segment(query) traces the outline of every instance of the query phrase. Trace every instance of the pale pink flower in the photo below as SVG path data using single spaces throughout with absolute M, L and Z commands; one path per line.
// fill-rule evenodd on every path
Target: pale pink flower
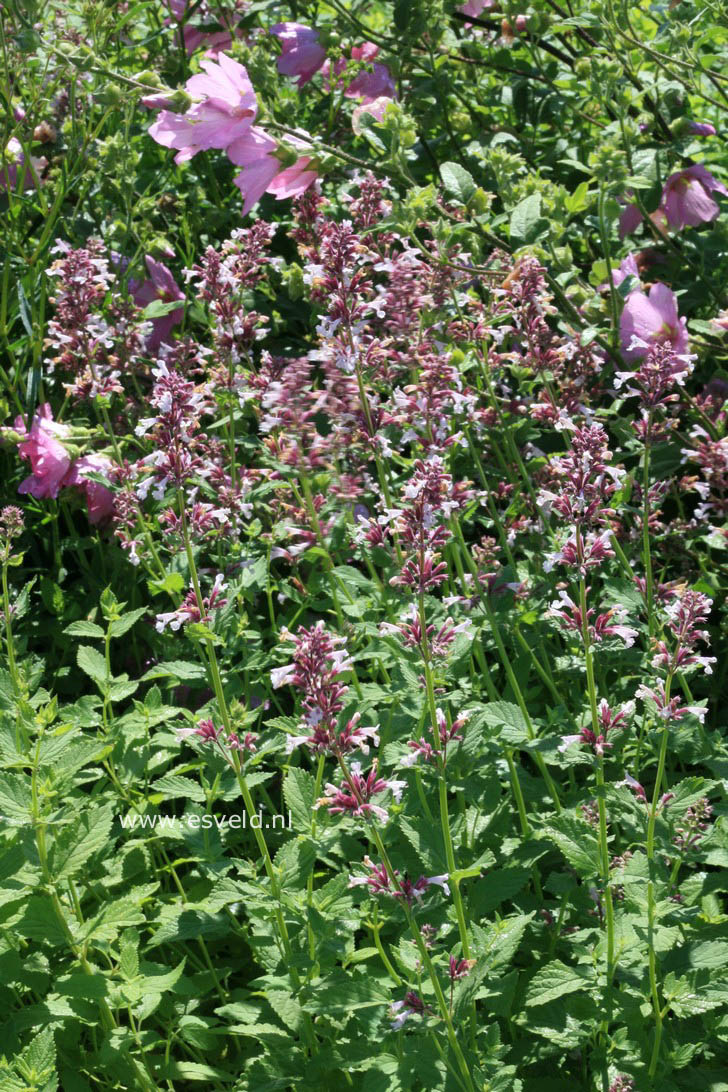
M 273 194 L 278 199 L 301 195 L 315 180 L 317 176 L 316 169 L 309 169 L 310 157 L 301 157 L 290 167 L 281 170 L 281 163 L 276 154 L 278 146 L 276 142 L 258 127 L 252 127 L 244 136 L 236 141 L 228 148 L 227 153 L 232 162 L 243 168 L 234 180 L 234 184 L 240 189 L 244 199 L 243 214 L 247 214 L 266 192 Z
M 279 74 L 295 78 L 299 88 L 309 81 L 323 65 L 326 59 L 326 53 L 319 43 L 318 31 L 294 22 L 283 22 L 270 27 L 270 33 L 277 37 L 281 43 L 282 51 L 277 63 Z
M 679 318 L 676 299 L 670 288 L 659 282 L 652 285 L 648 296 L 640 290 L 632 291 L 627 298 L 620 320 L 620 335 L 623 355 L 628 361 L 637 360 L 644 356 L 652 345 L 670 344 L 677 354 L 685 353 L 688 349 L 688 338 L 685 318 Z
M 267 190 L 280 169 L 281 165 L 275 154 L 277 147 L 277 142 L 257 127 L 251 127 L 243 136 L 232 143 L 227 150 L 228 156 L 234 164 L 243 168 L 234 180 L 234 184 L 240 189 L 244 199 L 243 214 L 247 214 Z
M 112 465 L 111 461 L 105 456 L 97 454 L 89 454 L 78 459 L 73 465 L 64 485 L 80 487 L 85 493 L 87 504 L 89 522 L 94 525 L 104 523 L 110 519 L 115 510 L 114 494 L 103 485 L 87 477 L 88 472 L 100 474 L 105 474 Z
M 202 60 L 204 72 L 193 76 L 186 82 L 186 91 L 196 102 L 183 116 L 163 110 L 149 130 L 150 135 L 161 145 L 178 150 L 176 162 L 181 163 L 195 155 L 198 151 L 212 148 L 225 149 L 249 130 L 257 113 L 257 100 L 245 67 L 221 52 L 217 61 Z
M 462 14 L 476 18 L 481 15 L 483 11 L 492 9 L 495 5 L 495 0 L 467 0 L 466 4 L 461 5 L 457 10 Z
M 370 71 L 362 70 L 354 79 L 345 90 L 345 96 L 351 98 L 359 98 L 364 105 L 368 104 L 381 97 L 390 98 L 396 98 L 396 89 L 394 80 L 389 70 L 385 65 L 378 63 L 372 63 Z M 372 43 L 366 42 L 360 46 L 352 48 L 351 54 L 353 60 L 371 63 L 378 54 L 378 47 Z
M 719 212 L 719 206 L 711 196 L 714 191 L 728 196 L 728 190 L 702 165 L 697 164 L 669 176 L 664 186 L 661 204 L 670 226 L 676 228 L 695 226 L 715 220 Z
M 300 196 L 317 178 L 317 169 L 309 167 L 312 161 L 310 157 L 302 156 L 291 166 L 278 173 L 266 190 L 278 199 Z
M 352 128 L 355 134 L 360 135 L 363 130 L 363 120 L 366 115 L 370 115 L 378 121 L 382 121 L 386 110 L 392 101 L 390 97 L 386 96 L 381 96 L 375 99 L 359 105 L 353 110 L 352 117 Z
M 626 235 L 633 233 L 643 220 L 643 215 L 637 204 L 630 202 L 625 205 L 619 217 L 619 235 L 620 239 L 624 239 Z M 632 196 L 630 191 L 626 196 Z
M 32 472 L 19 486 L 18 492 L 22 494 L 28 493 L 37 498 L 57 498 L 60 490 L 66 485 L 71 465 L 71 457 L 61 441 L 69 432 L 67 427 L 53 420 L 53 415 L 49 404 L 45 403 L 39 409 L 33 420 L 28 438 L 19 445 L 18 452 L 21 458 L 30 460 Z M 18 416 L 15 421 L 15 427 L 18 432 L 27 433 L 22 417 Z
M 207 59 L 216 60 L 221 52 L 229 48 L 232 43 L 232 34 L 228 31 L 205 32 L 192 25 L 185 25 L 183 29 L 183 39 L 186 52 L 189 56 L 203 45 L 207 47 L 205 55 Z
M 396 91 L 393 77 L 386 66 L 378 63 L 373 63 L 379 52 L 379 48 L 373 42 L 365 42 L 351 49 L 351 61 L 358 61 L 372 66 L 370 71 L 362 69 L 344 89 L 344 95 L 349 98 L 358 98 L 365 105 L 381 97 L 396 98 Z M 343 79 L 335 80 L 331 77 L 341 77 L 351 62 L 342 57 L 332 67 L 327 60 L 322 67 L 322 74 L 329 79 L 331 89 L 341 86 Z
M 132 286 L 132 296 L 137 306 L 144 307 L 156 300 L 166 303 L 185 300 L 184 292 L 177 285 L 171 272 L 167 266 L 148 255 L 145 259 L 150 278 L 138 286 Z M 183 306 L 170 311 L 166 314 L 152 320 L 152 332 L 145 345 L 149 351 L 154 351 L 163 343 L 170 344 L 172 328 L 181 322 L 184 314 Z

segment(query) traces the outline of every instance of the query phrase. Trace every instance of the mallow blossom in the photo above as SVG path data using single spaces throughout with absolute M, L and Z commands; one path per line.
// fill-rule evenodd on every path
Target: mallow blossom
M 201 65 L 205 71 L 192 76 L 186 83 L 186 90 L 193 100 L 193 104 L 183 116 L 163 109 L 149 130 L 150 135 L 163 146 L 177 150 L 176 163 L 191 159 L 198 151 L 212 148 L 226 149 L 249 130 L 257 114 L 257 99 L 245 67 L 221 52 L 217 61 L 203 60 Z M 159 102 L 158 96 L 154 96 L 144 103 L 155 108 Z
M 259 127 L 251 127 L 246 134 L 228 147 L 227 153 L 232 162 L 243 169 L 234 179 L 234 184 L 239 188 L 244 199 L 243 215 L 247 214 L 266 192 L 273 194 L 279 200 L 300 195 L 317 179 L 317 170 L 310 167 L 312 160 L 307 156 L 300 157 L 290 166 L 283 169 L 278 154 L 278 143 Z
M 111 461 L 103 455 L 89 454 L 74 461 L 63 441 L 68 439 L 71 430 L 65 425 L 54 420 L 50 404 L 44 403 L 35 415 L 28 433 L 22 417 L 18 416 L 15 421 L 15 431 L 25 437 L 17 448 L 21 458 L 29 460 L 32 472 L 18 487 L 18 493 L 29 494 L 38 499 L 56 499 L 63 488 L 78 487 L 85 493 L 90 523 L 97 525 L 107 521 L 114 512 L 114 497 L 109 489 L 88 477 L 88 472 L 103 474 L 111 467 Z
M 279 199 L 299 196 L 316 180 L 317 172 L 309 155 L 295 159 L 296 150 L 305 142 L 294 136 L 288 141 L 294 148 L 293 154 L 253 123 L 257 114 L 257 100 L 245 68 L 221 52 L 217 62 L 206 60 L 201 63 L 206 71 L 187 80 L 186 91 L 196 101 L 184 115 L 163 108 L 148 132 L 159 144 L 177 150 L 176 163 L 186 162 L 201 150 L 214 148 L 225 150 L 231 161 L 242 169 L 234 181 L 244 197 L 243 213 L 247 214 L 267 191 Z M 169 100 L 168 95 L 154 95 L 142 100 L 151 108 L 164 107 Z
M 283 22 L 270 27 L 270 33 L 279 39 L 281 46 L 281 53 L 278 59 L 277 66 L 280 74 L 294 78 L 299 89 L 310 80 L 322 67 L 326 59 L 326 52 L 319 43 L 319 33 L 313 29 L 294 22 Z
M 131 285 L 134 302 L 142 308 L 157 300 L 164 303 L 170 303 L 178 300 L 184 303 L 185 295 L 175 281 L 172 273 L 166 265 L 155 260 L 151 255 L 147 255 L 145 260 L 150 277 L 138 286 Z M 162 343 L 170 344 L 172 329 L 183 320 L 184 306 L 169 311 L 168 313 L 152 319 L 152 332 L 146 342 L 147 350 L 155 351 Z
M 32 473 L 19 486 L 18 491 L 22 494 L 29 494 L 37 498 L 57 498 L 61 489 L 66 485 L 73 458 L 61 441 L 69 435 L 68 427 L 54 420 L 51 406 L 45 402 L 39 409 L 33 420 L 29 434 L 27 431 L 22 417 L 18 416 L 15 421 L 15 429 L 28 437 L 18 446 L 18 452 L 21 458 L 30 460 Z
M 89 522 L 94 525 L 106 523 L 115 512 L 114 494 L 102 484 L 88 477 L 89 472 L 101 475 L 106 475 L 112 465 L 111 460 L 105 456 L 98 454 L 89 454 L 78 459 L 72 466 L 64 485 L 71 486 L 77 486 L 85 493 L 87 504 Z
M 719 212 L 719 206 L 710 194 L 717 192 L 723 195 L 728 195 L 728 190 L 702 165 L 696 164 L 688 168 L 674 173 L 666 181 L 663 190 L 661 205 L 666 215 L 669 225 L 674 228 L 693 227 L 715 220 Z
M 717 193 L 728 196 L 728 190 L 701 164 L 695 164 L 669 176 L 663 187 L 660 204 L 650 218 L 659 230 L 666 224 L 675 229 L 712 222 L 718 216 L 719 206 L 711 195 Z M 623 199 L 626 203 L 619 220 L 619 234 L 621 239 L 636 230 L 643 219 L 643 215 L 637 204 L 628 201 L 632 194 L 629 190 Z
M 352 48 L 350 62 L 345 58 L 338 59 L 332 67 L 328 61 L 322 67 L 322 74 L 329 79 L 332 88 L 340 88 L 344 81 L 335 77 L 341 77 L 348 67 L 351 61 L 357 61 L 369 65 L 370 69 L 363 69 L 344 87 L 343 94 L 348 98 L 359 99 L 364 106 L 382 97 L 392 99 L 397 98 L 394 80 L 387 66 L 373 62 L 379 53 L 379 48 L 373 42 L 366 42 Z
M 659 282 L 652 285 L 648 296 L 642 290 L 635 290 L 628 295 L 620 320 L 620 334 L 623 357 L 630 361 L 641 359 L 652 345 L 670 344 L 678 355 L 688 351 L 688 337 L 685 318 L 679 318 L 676 298 L 668 286 Z

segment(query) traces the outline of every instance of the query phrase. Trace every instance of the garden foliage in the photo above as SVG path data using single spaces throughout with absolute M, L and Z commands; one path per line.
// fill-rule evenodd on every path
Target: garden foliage
M 728 485 L 728 206 L 726 6 L 709 1 L 541 0 L 249 2 L 245 0 L 4 0 L 0 9 L 3 65 L 1 362 L 0 987 L 1 1092 L 190 1089 L 516 1092 L 728 1090 L 728 867 L 725 611 Z

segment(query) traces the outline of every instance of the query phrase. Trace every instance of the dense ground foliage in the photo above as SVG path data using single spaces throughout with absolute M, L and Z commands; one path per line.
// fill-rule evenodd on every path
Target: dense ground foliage
M 501 1092 L 728 1090 L 728 865 L 725 612 L 728 486 L 728 156 L 722 134 L 728 103 L 728 12 L 714 1 L 542 0 L 249 2 L 245 0 L 4 0 L 0 6 L 3 66 L 0 505 L 3 665 L 0 671 L 0 1081 L 1 1092 L 186 1089 Z

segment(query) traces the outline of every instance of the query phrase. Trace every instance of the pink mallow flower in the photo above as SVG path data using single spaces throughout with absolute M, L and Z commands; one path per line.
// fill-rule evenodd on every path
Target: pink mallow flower
M 359 99 L 365 105 L 383 97 L 396 99 L 396 89 L 394 80 L 389 70 L 385 65 L 378 63 L 372 63 L 370 71 L 362 70 L 354 79 L 344 92 L 346 97 Z M 377 46 L 369 42 L 365 42 L 361 46 L 352 48 L 351 54 L 353 60 L 371 63 L 377 55 L 379 51 Z
M 634 277 L 639 280 L 639 271 L 634 253 L 631 253 L 623 259 L 618 268 L 612 268 L 612 282 L 616 288 L 625 280 L 629 277 Z M 599 285 L 599 290 L 603 291 L 608 288 L 608 281 Z
M 277 63 L 278 70 L 281 75 L 295 78 L 299 89 L 313 77 L 323 65 L 326 59 L 326 52 L 319 43 L 319 33 L 313 29 L 294 22 L 283 22 L 270 27 L 270 32 L 280 40 L 282 50 Z
M 365 42 L 351 49 L 351 61 L 357 61 L 371 66 L 371 70 L 361 70 L 345 88 L 343 93 L 346 97 L 359 99 L 365 105 L 381 98 L 396 99 L 396 90 L 393 78 L 385 64 L 373 63 L 380 49 L 372 42 Z M 331 77 L 340 77 L 351 63 L 346 58 L 342 58 L 334 64 L 333 69 L 328 61 L 322 66 L 322 74 L 330 79 L 331 89 L 342 84 L 342 79 L 335 80 Z
M 495 5 L 495 0 L 469 0 L 457 9 L 461 14 L 475 18 L 481 15 L 483 11 L 492 9 Z
M 664 185 L 661 204 L 670 226 L 674 228 L 693 227 L 715 220 L 719 212 L 719 206 L 711 195 L 714 191 L 728 196 L 728 190 L 702 165 L 696 164 L 690 167 L 672 174 Z
M 251 127 L 246 134 L 228 147 L 227 153 L 232 162 L 243 168 L 234 180 L 234 184 L 240 189 L 244 199 L 243 214 L 247 214 L 266 191 L 280 199 L 301 195 L 317 178 L 316 169 L 310 169 L 311 157 L 301 157 L 290 167 L 281 170 L 281 163 L 277 156 L 278 143 L 258 127 Z
M 177 285 L 171 272 L 167 266 L 148 255 L 145 259 L 150 278 L 132 289 L 132 295 L 135 303 L 142 308 L 157 300 L 166 303 L 185 300 L 184 292 Z M 182 321 L 184 310 L 182 305 L 157 318 L 152 319 L 152 332 L 146 343 L 146 348 L 151 351 L 157 350 L 162 343 L 170 344 L 172 329 Z
M 105 474 L 111 466 L 111 462 L 107 457 L 97 454 L 89 454 L 78 459 L 73 465 L 67 478 L 63 484 L 69 486 L 78 486 L 85 492 L 87 504 L 89 522 L 95 526 L 107 522 L 115 512 L 114 495 L 110 490 L 100 483 L 87 477 L 88 472 L 99 474 Z
M 198 151 L 212 148 L 225 149 L 249 130 L 257 113 L 257 100 L 245 67 L 221 52 L 217 62 L 203 59 L 202 66 L 205 71 L 191 77 L 186 84 L 186 91 L 195 101 L 183 116 L 163 109 L 149 130 L 150 135 L 163 146 L 177 150 L 176 162 L 181 163 L 193 157 Z M 154 95 L 149 101 L 149 105 L 156 106 Z
M 18 450 L 20 457 L 30 461 L 32 472 L 19 486 L 18 493 L 29 494 L 37 498 L 57 498 L 60 491 L 66 484 L 73 459 L 61 441 L 70 433 L 67 427 L 53 420 L 53 415 L 49 404 L 45 403 L 39 409 L 33 420 L 29 434 L 27 433 L 22 417 L 18 416 L 15 421 L 16 431 L 27 434 L 27 439 L 20 443 Z
M 661 282 L 652 285 L 648 296 L 640 290 L 635 290 L 628 295 L 620 320 L 620 335 L 623 355 L 629 362 L 644 357 L 652 345 L 670 344 L 677 354 L 687 353 L 688 347 L 688 338 L 685 318 L 679 318 L 676 298 L 671 290 Z

